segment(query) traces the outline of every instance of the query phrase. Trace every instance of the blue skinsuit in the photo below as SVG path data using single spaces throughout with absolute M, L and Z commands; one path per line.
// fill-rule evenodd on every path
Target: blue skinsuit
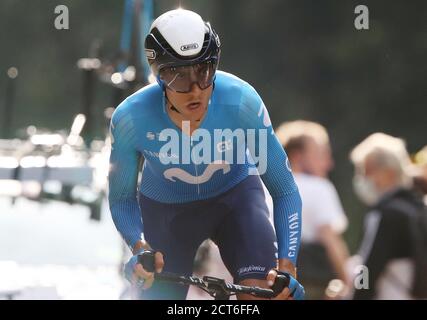
M 244 181 L 252 181 L 254 192 L 262 193 L 254 176 L 257 166 L 262 180 L 273 198 L 274 212 L 274 225 L 277 239 L 274 246 L 278 246 L 278 258 L 286 258 L 296 264 L 301 232 L 301 199 L 290 169 L 289 161 L 283 148 L 275 136 L 266 107 L 253 87 L 239 78 L 218 70 L 214 88 L 209 104 L 207 113 L 200 126 L 193 134 L 191 138 L 180 130 L 170 119 L 166 110 L 166 101 L 163 89 L 157 84 L 149 85 L 126 99 L 116 110 L 112 117 L 111 128 L 112 150 L 110 160 L 109 187 L 109 202 L 113 220 L 118 230 L 131 249 L 144 233 L 146 241 L 148 232 L 144 217 L 168 215 L 166 207 L 170 208 L 197 205 L 202 206 L 214 200 L 224 199 L 228 192 L 235 192 Z M 231 139 L 221 137 L 219 129 L 242 133 Z M 139 189 L 137 187 L 141 156 L 145 159 L 142 170 L 142 177 Z M 144 199 L 149 212 L 156 204 L 163 209 L 156 213 L 144 212 Z M 246 190 L 244 202 L 259 201 Z M 266 210 L 265 205 L 259 205 L 261 214 Z M 261 149 L 266 153 L 263 161 Z M 245 214 L 241 213 L 241 219 L 245 219 Z M 253 162 L 259 158 L 258 164 Z

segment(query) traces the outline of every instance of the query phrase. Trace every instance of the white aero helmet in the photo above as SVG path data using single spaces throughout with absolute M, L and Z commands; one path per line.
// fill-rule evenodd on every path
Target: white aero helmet
M 204 21 L 197 13 L 188 10 L 180 9 L 165 12 L 153 22 L 150 32 L 145 41 L 145 49 L 146 55 L 154 76 L 161 82 L 159 75 L 160 71 L 165 68 L 186 66 L 203 63 L 209 61 L 217 68 L 220 57 L 220 41 L 218 36 L 209 23 Z

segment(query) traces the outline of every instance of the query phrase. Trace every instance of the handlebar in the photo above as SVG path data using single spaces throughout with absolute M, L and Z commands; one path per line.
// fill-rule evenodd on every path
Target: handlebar
M 276 280 L 271 290 L 253 286 L 244 286 L 228 283 L 224 280 L 219 278 L 207 276 L 200 278 L 193 276 L 185 276 L 167 272 L 163 272 L 161 273 L 155 273 L 154 280 L 177 283 L 183 285 L 193 285 L 203 290 L 217 300 L 228 300 L 230 296 L 240 293 L 248 294 L 256 297 L 267 298 L 272 298 L 278 295 L 283 289 L 289 285 L 289 277 L 282 275 L 277 275 Z M 154 261 L 155 252 L 151 250 L 147 250 L 138 256 L 138 261 L 147 272 L 155 272 Z

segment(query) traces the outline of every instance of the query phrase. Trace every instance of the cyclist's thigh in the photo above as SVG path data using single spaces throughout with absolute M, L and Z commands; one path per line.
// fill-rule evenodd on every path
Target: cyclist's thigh
M 191 243 L 190 238 L 185 241 L 180 241 L 176 239 L 176 235 L 172 230 L 172 221 L 180 214 L 180 208 L 172 204 L 165 204 L 157 202 L 140 195 L 140 205 L 142 214 L 144 229 L 144 238 L 154 250 L 159 251 L 163 254 L 165 263 L 163 271 L 171 272 L 179 274 L 190 275 L 192 272 L 193 261 L 196 249 L 196 244 Z M 146 300 L 167 300 L 171 299 L 180 300 L 184 300 L 187 294 L 188 288 L 179 284 L 165 283 L 155 281 L 150 289 L 141 291 L 140 298 Z
M 166 204 L 155 201 L 140 195 L 140 205 L 142 214 L 144 229 L 144 236 L 146 240 L 154 250 L 162 252 L 164 256 L 165 265 L 163 270 L 167 272 L 171 272 L 183 275 L 191 275 L 193 271 L 193 263 L 196 252 L 201 242 L 209 236 L 208 228 L 211 223 L 204 217 L 202 218 L 199 213 L 204 208 L 200 208 L 200 203 L 178 204 Z M 142 299 L 185 299 L 189 287 L 175 284 L 155 282 L 152 288 L 143 292 Z
M 222 258 L 226 266 L 234 278 L 235 284 L 247 279 L 265 279 L 269 270 L 276 267 L 277 245 L 274 229 L 268 217 L 269 215 L 265 200 L 264 191 L 258 176 L 250 176 L 241 183 L 225 199 L 230 209 L 229 213 L 223 221 L 215 236 L 214 240 L 217 244 L 220 250 Z

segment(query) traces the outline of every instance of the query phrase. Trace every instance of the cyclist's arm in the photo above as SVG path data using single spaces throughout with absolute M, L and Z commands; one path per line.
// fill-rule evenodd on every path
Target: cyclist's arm
M 261 99 L 255 90 L 249 85 L 243 89 L 242 100 L 239 118 L 241 119 L 243 128 L 247 129 L 251 128 L 255 129 L 255 137 L 248 134 L 248 148 L 252 156 L 259 156 L 265 151 L 265 161 L 262 161 L 263 157 L 261 156 L 258 168 L 261 177 L 272 197 L 274 209 L 274 222 L 278 244 L 278 248 L 279 268 L 287 271 L 291 271 L 295 275 L 295 267 L 300 244 L 301 228 L 301 216 L 302 204 L 299 192 L 290 169 L 290 165 L 286 153 L 276 137 L 274 133 L 268 113 Z M 254 138 L 256 143 L 252 146 L 249 141 Z M 258 129 L 264 129 L 263 133 Z M 265 143 L 263 143 L 263 135 Z
M 140 156 L 139 152 L 135 148 L 135 130 L 131 116 L 127 110 L 128 108 L 127 102 L 119 106 L 113 115 L 111 123 L 111 135 L 112 145 L 110 159 L 109 186 L 109 203 L 113 221 L 117 229 L 131 250 L 134 252 L 143 245 L 141 238 L 143 227 L 141 215 L 137 199 L 137 181 Z

